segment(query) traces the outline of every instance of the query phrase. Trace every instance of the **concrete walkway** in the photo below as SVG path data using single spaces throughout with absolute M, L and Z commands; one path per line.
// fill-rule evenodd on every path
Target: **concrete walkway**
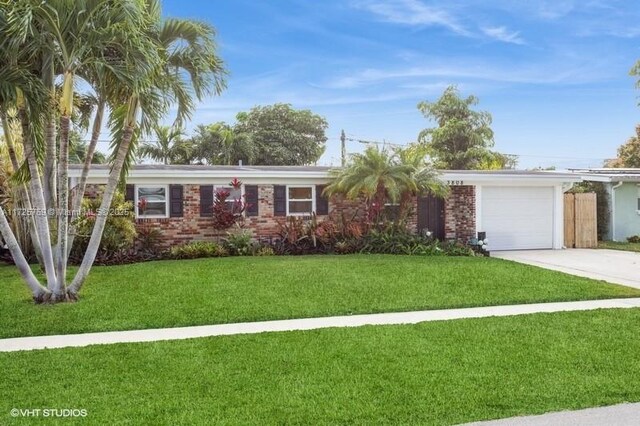
M 628 426 L 636 426 L 640 424 L 640 403 L 622 404 L 611 406 L 585 409 L 574 411 L 565 411 L 533 416 L 517 417 L 491 421 L 470 423 L 464 425 L 466 426 L 573 426 L 577 425 L 584 426 L 598 426 L 605 425 Z
M 565 249 L 563 250 L 533 250 L 492 252 L 490 256 L 550 269 L 575 275 L 624 285 L 640 289 L 640 253 L 629 252 L 617 250 L 595 249 Z
M 579 311 L 615 308 L 640 308 L 640 298 L 628 298 L 626 299 L 615 299 L 497 306 L 391 313 L 313 318 L 228 324 L 172 328 L 90 333 L 82 334 L 43 336 L 0 339 L 0 352 L 54 348 L 79 347 L 97 344 L 107 344 L 133 342 L 144 342 L 185 339 L 202 337 L 284 331 L 303 330 L 337 327 L 355 327 L 369 325 L 414 324 L 420 322 L 516 315 L 568 311 Z

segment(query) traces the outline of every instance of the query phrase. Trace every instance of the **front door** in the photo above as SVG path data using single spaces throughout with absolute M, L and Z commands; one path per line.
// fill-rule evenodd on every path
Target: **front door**
M 434 237 L 441 241 L 445 239 L 445 218 L 444 199 L 431 195 L 423 197 L 419 197 L 417 201 L 417 217 L 418 233 L 422 233 L 424 230 L 428 230 L 432 232 Z

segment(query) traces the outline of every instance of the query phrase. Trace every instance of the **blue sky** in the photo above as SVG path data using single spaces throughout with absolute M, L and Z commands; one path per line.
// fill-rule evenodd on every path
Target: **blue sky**
M 195 1 L 164 0 L 165 15 L 202 19 L 216 26 L 221 55 L 231 73 L 224 95 L 201 102 L 190 126 L 218 121 L 233 122 L 236 114 L 253 106 L 284 102 L 322 114 L 329 122 L 327 151 L 318 164 L 339 164 L 339 130 L 356 138 L 405 144 L 415 140 L 421 129 L 432 126 L 416 108 L 418 101 L 437 99 L 447 85 L 456 83 L 463 95 L 474 94 L 481 99 L 478 108 L 492 113 L 497 151 L 521 155 L 519 167 L 553 166 L 600 166 L 603 159 L 614 157 L 617 146 L 633 134 L 640 117 L 635 80 L 627 74 L 640 55 L 640 3 L 634 0 L 543 0 L 539 1 L 497 0 L 321 0 L 274 0 L 270 1 L 238 0 Z M 350 141 L 348 152 L 362 151 L 364 145 Z

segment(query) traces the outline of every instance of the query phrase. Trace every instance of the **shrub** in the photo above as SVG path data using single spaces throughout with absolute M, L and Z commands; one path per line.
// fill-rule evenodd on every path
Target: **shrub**
M 100 252 L 112 253 L 132 248 L 136 235 L 135 221 L 133 213 L 133 207 L 131 202 L 125 202 L 123 193 L 115 193 L 113 199 L 112 206 L 109 212 L 99 248 Z M 102 197 L 98 197 L 94 199 L 84 199 L 82 203 L 82 215 L 75 219 L 74 223 L 76 227 L 76 234 L 72 251 L 75 256 L 82 256 L 86 250 L 91 236 L 96 217 L 99 212 L 102 201 Z
M 443 254 L 450 256 L 470 256 L 483 255 L 483 253 L 477 253 L 473 248 L 468 245 L 463 244 L 458 242 L 445 242 L 439 247 Z
M 254 256 L 271 256 L 275 255 L 275 252 L 273 248 L 269 246 L 259 246 L 253 253 Z
M 217 230 L 226 230 L 243 220 L 243 213 L 246 209 L 246 204 L 240 199 L 228 200 L 231 194 L 229 190 L 220 188 L 214 193 L 213 216 L 213 228 Z M 242 186 L 242 182 L 234 178 L 229 184 L 233 188 L 237 190 Z
M 227 237 L 223 241 L 223 245 L 228 251 L 230 255 L 237 255 L 242 256 L 251 254 L 253 244 L 251 232 L 247 230 L 238 228 L 235 231 L 227 233 Z
M 364 253 L 391 254 L 418 255 L 435 255 L 442 254 L 442 250 L 438 246 L 438 242 L 429 238 L 413 234 L 400 227 L 394 226 L 390 226 L 381 230 L 372 229 L 363 238 L 363 245 L 359 252 Z
M 628 236 L 627 241 L 630 243 L 640 243 L 640 235 L 637 235 L 629 237 Z
M 190 259 L 210 257 L 223 257 L 229 254 L 228 253 L 225 248 L 213 242 L 194 241 L 180 245 L 172 247 L 169 253 L 169 258 L 174 259 Z
M 159 251 L 159 247 L 162 237 L 162 233 L 159 229 L 155 228 L 142 227 L 138 229 L 136 241 L 136 245 L 138 250 L 143 252 L 152 253 L 156 253 Z

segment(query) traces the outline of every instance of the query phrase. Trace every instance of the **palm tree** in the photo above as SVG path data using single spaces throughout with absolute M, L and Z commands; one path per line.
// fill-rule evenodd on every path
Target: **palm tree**
M 116 2 L 105 2 L 98 0 L 51 0 L 44 2 L 33 0 L 16 0 L 0 4 L 0 113 L 15 106 L 21 125 L 22 140 L 26 155 L 26 167 L 22 174 L 29 183 L 29 194 L 36 209 L 44 210 L 47 204 L 46 191 L 54 191 L 59 205 L 63 208 L 68 206 L 68 186 L 69 132 L 73 114 L 74 84 L 80 78 L 90 85 L 96 96 L 98 106 L 85 166 L 91 164 L 102 117 L 107 105 L 110 112 L 108 121 L 112 136 L 111 168 L 101 207 L 105 211 L 110 207 L 113 196 L 135 153 L 137 137 L 148 133 L 173 102 L 178 104 L 178 122 L 188 117 L 193 109 L 194 99 L 211 93 L 216 94 L 224 87 L 224 72 L 213 43 L 213 31 L 209 26 L 181 20 L 162 20 L 159 0 L 120 0 Z M 36 302 L 76 299 L 96 256 L 107 215 L 98 215 L 83 261 L 71 284 L 66 288 L 66 265 L 68 254 L 69 223 L 67 213 L 57 215 L 55 247 L 49 237 L 52 229 L 46 217 L 36 216 L 36 233 L 40 240 L 47 286 L 43 286 L 32 272 L 1 208 L 0 211 L 0 232 Z M 59 157 L 57 188 L 43 183 L 40 173 L 40 164 L 50 167 L 49 153 L 58 151 Z M 63 78 L 62 94 L 55 114 L 51 108 L 52 82 L 56 75 Z M 60 117 L 60 141 L 57 147 L 51 129 L 52 117 Z
M 210 164 L 233 165 L 241 161 L 245 164 L 251 164 L 255 156 L 255 148 L 251 140 L 250 135 L 238 131 L 229 125 L 223 122 L 218 122 L 205 127 L 200 134 L 201 151 L 203 156 Z
M 128 99 L 128 104 L 114 110 L 112 114 L 111 125 L 114 137 L 111 173 L 103 196 L 102 207 L 106 209 L 111 205 L 112 198 L 118 184 L 122 180 L 134 158 L 136 143 L 136 133 L 149 133 L 171 103 L 177 103 L 176 126 L 181 125 L 184 120 L 190 117 L 194 107 L 194 99 L 201 100 L 206 96 L 219 94 L 226 86 L 226 71 L 221 60 L 217 54 L 217 48 L 214 41 L 215 31 L 210 25 L 194 21 L 181 19 L 162 19 L 159 0 L 147 0 L 147 11 L 151 24 L 145 27 L 147 36 L 154 42 L 155 51 L 160 54 L 160 65 L 142 86 L 135 87 Z M 106 216 L 97 216 L 91 237 L 83 260 L 68 290 L 71 298 L 76 298 L 90 271 L 98 251 L 103 230 L 106 223 Z M 139 123 L 137 121 L 138 110 L 142 111 Z
M 400 204 L 400 212 L 406 212 L 413 196 L 429 193 L 440 196 L 446 195 L 447 187 L 437 176 L 435 170 L 428 165 L 417 149 L 405 150 L 398 150 L 392 153 L 384 149 L 380 150 L 374 147 L 369 147 L 362 153 L 353 155 L 350 163 L 347 167 L 332 171 L 332 179 L 324 191 L 328 195 L 341 194 L 352 200 L 364 200 L 367 210 L 367 216 L 370 221 L 377 221 L 386 203 Z
M 174 163 L 179 158 L 184 156 L 185 146 L 181 138 L 184 134 L 182 130 L 176 127 L 164 126 L 154 126 L 154 131 L 157 138 L 157 142 L 144 142 L 139 148 L 138 152 L 140 156 L 148 158 L 166 165 Z

